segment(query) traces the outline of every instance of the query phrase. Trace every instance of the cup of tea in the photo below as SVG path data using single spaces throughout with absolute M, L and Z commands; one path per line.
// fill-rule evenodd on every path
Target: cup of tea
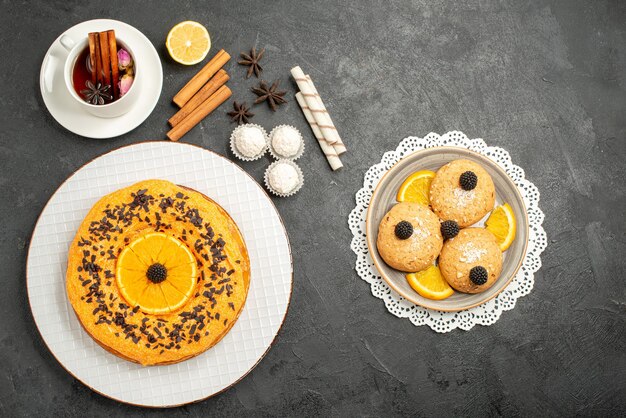
M 77 39 L 64 35 L 60 38 L 60 43 L 68 52 L 64 67 L 64 80 L 69 93 L 84 110 L 98 117 L 105 118 L 112 118 L 120 116 L 131 110 L 133 106 L 137 104 L 140 93 L 140 81 L 141 73 L 138 69 L 137 62 L 130 46 L 111 31 L 106 31 L 97 33 L 90 33 L 87 38 Z

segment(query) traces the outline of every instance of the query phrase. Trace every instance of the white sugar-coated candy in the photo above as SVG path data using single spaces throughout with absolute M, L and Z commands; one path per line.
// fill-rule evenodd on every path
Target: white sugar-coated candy
M 279 163 L 272 167 L 268 175 L 268 182 L 271 187 L 278 192 L 286 194 L 298 187 L 299 179 L 298 173 L 294 167 L 286 163 Z
M 265 136 L 261 130 L 255 126 L 247 126 L 239 129 L 235 135 L 235 145 L 238 151 L 244 156 L 250 158 L 257 156 L 262 151 L 266 144 Z
M 280 157 L 285 158 L 291 158 L 297 155 L 301 147 L 302 138 L 298 130 L 290 126 L 280 126 L 273 131 L 271 137 L 273 151 Z

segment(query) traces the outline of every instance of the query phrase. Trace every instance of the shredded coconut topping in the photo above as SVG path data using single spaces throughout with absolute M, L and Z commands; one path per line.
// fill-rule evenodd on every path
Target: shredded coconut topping
M 460 206 L 465 207 L 474 202 L 475 194 L 473 190 L 466 191 L 459 187 L 458 187 L 453 190 L 454 197 Z
M 467 263 L 474 263 L 479 261 L 483 256 L 487 254 L 487 250 L 483 248 L 478 248 L 471 242 L 469 242 L 459 249 L 463 252 L 464 257 L 459 261 Z

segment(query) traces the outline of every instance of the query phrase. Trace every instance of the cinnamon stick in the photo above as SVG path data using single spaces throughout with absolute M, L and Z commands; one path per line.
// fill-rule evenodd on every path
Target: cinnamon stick
M 117 45 L 116 38 L 114 30 L 108 30 L 107 33 L 109 53 L 111 69 L 111 78 L 112 88 L 113 100 L 117 100 L 119 97 L 119 70 L 118 66 Z
M 229 76 L 225 70 L 221 69 L 184 105 L 175 115 L 173 115 L 168 121 L 173 128 L 179 123 L 202 103 L 214 93 L 229 80 Z
M 185 118 L 167 133 L 168 138 L 173 141 L 177 141 L 209 114 L 227 100 L 232 94 L 231 90 L 225 85 L 218 89 L 215 93 L 203 102 Z
M 97 37 L 97 33 L 92 32 L 88 34 L 89 52 L 90 56 L 91 72 L 91 82 L 95 85 L 97 81 L 97 76 L 96 53 L 96 44 L 98 41 Z
M 94 33 L 95 38 L 95 58 L 96 78 L 96 82 L 98 83 L 102 83 L 103 81 L 102 63 L 100 45 L 99 37 L 99 33 Z
M 104 85 L 111 85 L 111 69 L 109 52 L 109 48 L 107 32 L 99 32 L 99 38 L 102 68 Z
M 173 101 L 175 104 L 182 108 L 200 89 L 230 58 L 230 55 L 222 49 L 174 96 Z

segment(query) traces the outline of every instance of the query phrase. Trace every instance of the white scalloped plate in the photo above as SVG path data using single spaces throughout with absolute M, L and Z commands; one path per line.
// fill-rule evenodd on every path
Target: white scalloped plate
M 37 326 L 48 348 L 68 372 L 98 393 L 125 403 L 154 407 L 171 407 L 204 399 L 231 387 L 252 370 L 270 348 L 283 322 L 290 300 L 292 284 L 292 259 L 287 233 L 275 207 L 260 185 L 236 165 L 219 155 L 192 145 L 167 142 L 146 142 L 120 148 L 103 155 L 85 165 L 64 182 L 50 199 L 41 214 L 33 232 L 27 262 L 27 286 L 30 305 Z M 102 196 L 141 180 L 159 178 L 190 187 L 207 195 L 229 212 L 241 230 L 248 248 L 251 264 L 251 283 L 245 307 L 233 328 L 217 345 L 201 355 L 175 365 L 144 367 L 124 360 L 103 350 L 83 329 L 73 313 L 65 292 L 65 277 L 67 251 L 77 229 L 90 208 Z
M 426 325 L 437 332 L 447 332 L 459 328 L 467 331 L 476 325 L 490 325 L 496 322 L 503 312 L 514 308 L 518 299 L 531 291 L 534 284 L 534 274 L 541 266 L 541 254 L 547 246 L 547 238 L 542 225 L 545 216 L 539 207 L 540 194 L 536 186 L 525 178 L 524 170 L 513 163 L 507 151 L 499 147 L 489 146 L 480 138 L 470 139 L 460 131 L 452 131 L 442 135 L 430 133 L 424 137 L 407 137 L 400 142 L 396 149 L 384 153 L 380 162 L 369 168 L 364 176 L 363 186 L 356 194 L 356 205 L 349 215 L 348 222 L 353 235 L 350 247 L 357 256 L 355 269 L 360 277 L 370 285 L 371 293 L 376 297 L 383 300 L 388 311 L 395 316 L 409 319 L 415 326 Z M 497 296 L 477 306 L 457 312 L 447 312 L 427 308 L 411 302 L 392 289 L 380 275 L 368 250 L 366 228 L 366 214 L 374 191 L 385 174 L 399 161 L 410 154 L 416 151 L 436 147 L 456 147 L 465 148 L 485 156 L 497 164 L 510 178 L 521 195 L 528 218 L 528 244 L 521 266 L 512 279 Z
M 416 304 L 430 309 L 453 312 L 464 310 L 482 304 L 496 296 L 503 290 L 513 278 L 521 266 L 528 242 L 528 221 L 523 199 L 516 186 L 504 171 L 493 161 L 484 155 L 462 148 L 445 146 L 429 148 L 417 151 L 405 156 L 386 172 L 377 185 L 371 197 L 366 218 L 366 230 L 368 250 L 379 273 L 391 288 L 408 300 Z M 496 195 L 496 205 L 510 203 L 517 221 L 517 235 L 512 245 L 503 255 L 502 271 L 493 286 L 481 293 L 469 294 L 458 292 L 443 300 L 431 300 L 420 295 L 411 288 L 406 279 L 406 273 L 395 270 L 385 264 L 376 247 L 376 239 L 378 235 L 378 226 L 385 215 L 396 203 L 396 197 L 399 187 L 410 174 L 419 170 L 437 171 L 442 166 L 455 159 L 466 159 L 474 161 L 482 166 L 493 179 Z M 490 213 L 480 221 L 472 226 L 482 226 Z

